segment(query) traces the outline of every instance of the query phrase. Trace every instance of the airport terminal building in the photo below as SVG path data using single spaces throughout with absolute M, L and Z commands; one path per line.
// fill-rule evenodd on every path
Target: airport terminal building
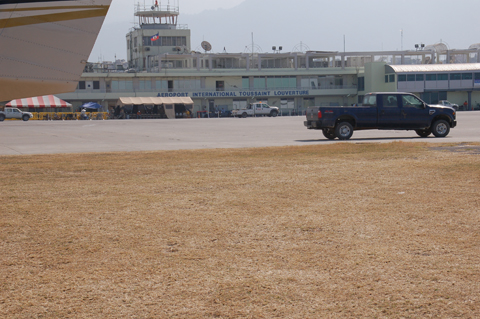
M 301 114 L 308 106 L 347 105 L 361 102 L 365 93 L 376 91 L 398 91 L 414 93 L 429 103 L 436 103 L 440 100 L 448 100 L 459 105 L 466 101 L 470 107 L 475 107 L 480 101 L 480 45 L 474 45 L 462 50 L 452 50 L 442 43 L 401 51 L 347 52 L 314 51 L 286 52 L 275 49 L 268 53 L 256 52 L 253 45 L 246 53 L 210 53 L 211 47 L 208 42 L 202 43 L 202 52 L 192 51 L 190 43 L 190 30 L 184 26 L 177 25 L 178 7 L 163 7 L 157 5 L 147 8 L 138 6 L 135 13 L 139 24 L 126 35 L 128 62 L 88 63 L 75 92 L 57 95 L 77 107 L 87 102 L 98 102 L 105 110 L 114 108 L 121 97 L 141 97 L 190 98 L 193 102 L 193 115 L 206 111 L 226 111 L 243 107 L 250 103 L 261 101 L 279 107 L 281 114 Z

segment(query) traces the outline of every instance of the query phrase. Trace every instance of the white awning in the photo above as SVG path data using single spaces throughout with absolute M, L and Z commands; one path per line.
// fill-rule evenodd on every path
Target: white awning
M 170 119 L 176 119 L 175 104 L 182 104 L 186 106 L 191 111 L 193 108 L 193 100 L 189 97 L 120 97 L 116 105 L 122 107 L 128 105 L 159 105 L 164 107 L 165 115 Z

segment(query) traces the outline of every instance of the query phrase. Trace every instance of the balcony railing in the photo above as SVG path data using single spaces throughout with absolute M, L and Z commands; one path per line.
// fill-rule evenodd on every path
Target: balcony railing
M 299 91 L 311 91 L 348 90 L 357 90 L 357 85 L 330 85 L 316 88 L 308 87 L 282 87 L 260 88 L 252 88 L 246 89 L 242 88 L 228 87 L 219 90 L 216 88 L 177 88 L 144 88 L 122 89 L 109 89 L 108 92 L 104 89 L 93 90 L 89 89 L 90 90 L 77 89 L 75 93 L 87 93 L 89 94 L 94 93 L 147 93 L 151 92 L 156 94 L 161 93 L 201 93 L 212 93 L 223 94 L 227 96 L 229 92 L 238 93 L 274 91 L 281 91 L 286 92 L 290 91 L 294 92 Z

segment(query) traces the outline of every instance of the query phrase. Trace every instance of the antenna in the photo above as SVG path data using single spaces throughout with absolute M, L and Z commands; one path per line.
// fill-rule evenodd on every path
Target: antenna
M 399 30 L 401 31 L 401 51 L 403 51 L 403 29 Z
M 295 46 L 292 50 L 294 52 L 302 52 L 302 53 L 306 51 L 308 51 L 311 49 L 306 44 L 301 41 L 300 43 Z
M 205 52 L 213 50 L 212 49 L 212 45 L 207 41 L 202 41 L 201 46 L 205 51 Z
M 245 47 L 244 53 L 248 53 L 249 51 L 252 55 L 256 52 L 260 53 L 261 51 L 262 53 L 262 48 L 258 45 L 254 43 L 253 36 L 253 31 L 251 34 L 251 38 L 252 40 L 251 45 Z

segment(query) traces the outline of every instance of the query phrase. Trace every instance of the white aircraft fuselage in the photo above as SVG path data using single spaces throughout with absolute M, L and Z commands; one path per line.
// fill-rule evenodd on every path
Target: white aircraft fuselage
M 111 0 L 70 1 L 66 0 L 0 0 L 0 101 L 7 101 L 13 99 L 74 91 L 87 61 L 110 5 Z

